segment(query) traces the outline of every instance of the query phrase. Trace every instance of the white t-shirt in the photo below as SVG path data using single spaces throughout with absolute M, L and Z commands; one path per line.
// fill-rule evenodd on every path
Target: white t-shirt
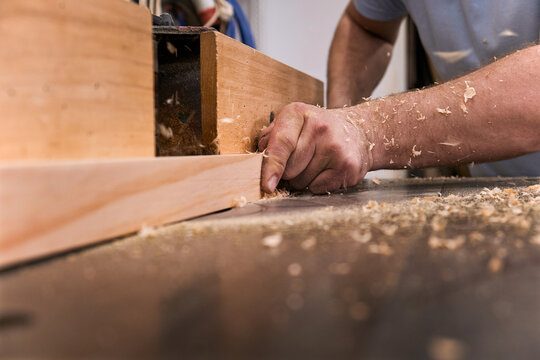
M 466 74 L 494 61 L 494 57 L 500 57 L 539 41 L 540 29 L 540 0 L 354 0 L 355 8 L 364 16 L 374 20 L 385 21 L 395 19 L 409 14 L 417 26 L 422 43 L 441 79 L 445 81 Z M 473 176 L 540 176 L 540 152 L 504 161 L 474 165 L 471 169 Z

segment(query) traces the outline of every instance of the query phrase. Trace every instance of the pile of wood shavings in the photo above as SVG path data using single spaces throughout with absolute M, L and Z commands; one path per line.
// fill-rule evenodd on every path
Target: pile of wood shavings
M 427 197 L 392 203 L 380 203 L 373 201 L 353 206 L 320 208 L 312 211 L 292 211 L 276 214 L 181 223 L 177 226 L 193 234 L 218 233 L 224 230 L 233 230 L 241 233 L 250 232 L 271 235 L 286 233 L 290 231 L 307 231 L 311 234 L 310 245 L 305 248 L 311 248 L 323 240 L 326 231 L 348 232 L 350 241 L 366 244 L 368 251 L 376 255 L 391 256 L 394 252 L 391 247 L 406 236 L 425 237 L 427 246 L 434 251 L 456 251 L 468 245 L 472 246 L 492 240 L 499 244 L 505 238 L 511 239 L 512 245 L 517 248 L 523 247 L 527 243 L 540 246 L 540 184 L 523 188 L 507 189 L 484 189 L 477 193 L 463 196 L 451 195 L 444 197 Z M 493 259 L 488 266 L 492 272 L 498 272 L 501 267 L 501 260 L 505 255 L 504 250 L 493 253 Z

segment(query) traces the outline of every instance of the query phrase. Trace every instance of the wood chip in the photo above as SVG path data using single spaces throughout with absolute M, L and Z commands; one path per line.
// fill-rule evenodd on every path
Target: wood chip
M 465 81 L 466 87 L 464 94 L 464 101 L 466 104 L 468 100 L 473 98 L 476 94 L 476 90 L 472 87 L 469 86 L 468 81 Z
M 433 217 L 430 224 L 432 229 L 436 232 L 440 232 L 444 230 L 446 228 L 447 224 L 447 220 L 445 218 L 438 216 L 434 216 L 436 217 Z
M 296 263 L 292 263 L 288 266 L 287 270 L 290 276 L 292 277 L 296 277 L 301 275 L 302 271 L 302 267 L 300 264 Z
M 350 234 L 351 238 L 355 241 L 363 244 L 368 242 L 372 239 L 372 235 L 371 231 L 368 230 L 362 233 L 359 231 L 352 231 Z
M 168 139 L 172 138 L 174 134 L 173 135 L 173 130 L 169 127 L 166 126 L 159 122 L 158 127 L 160 134 L 161 135 L 165 138 Z
M 271 235 L 270 235 L 263 238 L 262 242 L 263 246 L 264 246 L 268 248 L 275 248 L 279 246 L 281 244 L 282 240 L 282 234 L 280 233 L 276 233 Z
M 316 246 L 317 240 L 314 236 L 311 236 L 306 239 L 302 241 L 301 245 L 302 249 L 306 250 L 310 250 Z
M 350 273 L 351 269 L 351 267 L 349 263 L 332 263 L 329 267 L 329 271 L 331 274 L 338 275 L 346 275 Z
M 436 360 L 460 360 L 465 358 L 467 348 L 463 342 L 459 340 L 453 338 L 445 337 L 435 337 L 431 339 L 428 345 L 428 353 L 431 359 Z
M 416 157 L 421 155 L 422 151 L 420 150 L 416 150 L 416 145 L 413 145 L 412 152 L 412 157 Z
M 450 115 L 452 113 L 450 109 L 449 110 L 449 106 L 447 106 L 447 107 L 443 109 L 444 108 L 436 108 L 437 112 L 438 112 L 445 115 L 446 116 Z
M 429 246 L 434 249 L 443 249 L 454 250 L 460 247 L 464 244 L 466 240 L 465 236 L 461 235 L 453 238 L 443 238 L 433 235 L 431 235 L 428 241 Z
M 385 242 L 382 242 L 378 244 L 370 244 L 368 249 L 370 253 L 375 254 L 386 256 L 390 256 L 394 254 L 394 250 Z
M 492 257 L 489 261 L 487 266 L 489 271 L 492 273 L 498 273 L 502 270 L 503 266 L 503 262 L 501 258 L 497 257 Z
M 139 236 L 145 238 L 150 238 L 155 237 L 157 232 L 156 228 L 143 224 L 143 225 L 137 234 Z
M 241 208 L 247 205 L 247 200 L 245 196 L 239 196 L 234 198 L 233 198 L 231 206 L 233 208 L 237 207 Z

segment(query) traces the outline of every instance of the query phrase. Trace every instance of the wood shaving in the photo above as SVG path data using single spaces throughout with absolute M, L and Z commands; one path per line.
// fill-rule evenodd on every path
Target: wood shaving
M 230 124 L 234 123 L 234 119 L 230 118 L 223 118 L 219 120 L 219 123 L 226 124 Z
M 481 209 L 480 214 L 485 217 L 489 217 L 493 215 L 495 213 L 495 209 L 493 206 L 489 205 L 488 205 Z
M 436 217 L 433 217 L 430 224 L 433 231 L 437 232 L 441 232 L 446 229 L 447 224 L 447 220 L 443 217 L 439 216 L 434 216 Z
M 449 116 L 452 113 L 450 109 L 449 110 L 449 106 L 447 106 L 447 107 L 443 109 L 444 108 L 436 108 L 437 112 L 438 112 L 445 115 L 445 116 Z
M 276 234 L 269 235 L 263 238 L 262 241 L 263 246 L 269 248 L 275 248 L 279 246 L 281 244 L 282 240 L 282 234 L 280 233 L 274 233 Z
M 366 209 L 370 209 L 377 208 L 379 205 L 377 201 L 369 200 L 367 204 L 363 207 Z
M 453 147 L 458 146 L 461 144 L 457 142 L 441 142 L 443 143 L 439 143 L 439 145 L 451 146 Z
M 137 235 L 143 238 L 152 238 L 156 236 L 157 232 L 156 228 L 143 224 Z
M 357 242 L 364 244 L 368 242 L 372 239 L 372 234 L 369 230 L 362 233 L 359 231 L 352 231 L 350 234 L 352 239 Z
M 430 340 L 428 347 L 428 353 L 430 358 L 434 360 L 460 360 L 465 358 L 467 348 L 465 344 L 461 341 L 453 338 L 445 337 L 435 337 Z
M 169 52 L 177 57 L 178 55 L 178 51 L 176 47 L 171 43 L 170 42 L 166 42 L 166 46 Z
M 492 257 L 489 261 L 487 265 L 488 270 L 492 273 L 498 273 L 502 270 L 503 266 L 503 261 L 501 258 L 497 257 Z
M 453 238 L 442 238 L 432 234 L 429 238 L 428 243 L 429 246 L 434 249 L 442 249 L 455 250 L 465 244 L 466 238 L 463 234 Z
M 395 224 L 384 224 L 380 226 L 380 229 L 383 234 L 387 236 L 394 236 L 399 227 Z
M 292 263 L 288 266 L 287 270 L 290 276 L 293 277 L 297 277 L 301 275 L 302 271 L 302 267 L 300 264 L 296 263 Z
M 466 104 L 468 100 L 473 98 L 476 94 L 476 92 L 475 88 L 469 86 L 468 81 L 465 81 L 466 87 L 464 94 L 464 101 Z
M 270 200 L 282 199 L 285 198 L 290 197 L 290 192 L 286 189 L 275 189 L 274 192 L 270 193 L 271 194 L 266 193 L 263 195 L 263 199 L 259 201 Z
M 416 157 L 421 155 L 422 151 L 420 150 L 416 150 L 416 145 L 413 145 L 412 152 L 412 157 Z
M 469 240 L 474 243 L 478 243 L 484 241 L 485 237 L 483 234 L 477 231 L 474 231 L 469 234 Z
M 381 180 L 379 178 L 375 177 L 372 179 L 372 182 L 376 184 L 376 185 L 380 185 L 381 184 Z
M 369 151 L 371 152 L 375 146 L 375 144 L 373 143 L 369 143 Z
M 468 114 L 468 110 L 465 104 L 463 102 L 462 104 L 461 102 L 460 107 L 463 112 L 463 113 Z
M 368 249 L 370 253 L 375 254 L 386 256 L 390 256 L 394 254 L 394 250 L 385 242 L 382 242 L 378 244 L 370 244 Z
M 248 202 L 245 196 L 239 196 L 234 198 L 233 198 L 231 206 L 233 208 L 237 207 L 241 208 L 247 205 Z
M 289 212 L 281 212 L 264 216 L 243 216 L 232 218 L 189 221 L 166 227 L 170 231 L 201 234 L 202 232 L 220 234 L 225 229 L 264 236 L 263 245 L 268 248 L 278 246 L 282 240 L 281 230 L 286 223 L 287 232 L 306 231 L 315 232 L 323 237 L 316 239 L 310 235 L 299 239 L 297 243 L 300 248 L 308 250 L 325 242 L 324 232 L 330 232 L 341 235 L 345 241 L 355 242 L 361 247 L 360 251 L 378 254 L 396 252 L 406 238 L 424 239 L 430 249 L 451 251 L 467 245 L 468 250 L 488 251 L 485 267 L 489 259 L 496 256 L 504 260 L 503 254 L 498 251 L 502 248 L 510 249 L 529 246 L 540 246 L 540 183 L 527 187 L 515 187 L 508 190 L 497 188 L 484 189 L 463 195 L 431 196 L 410 199 L 388 204 L 371 200 L 365 203 L 323 208 L 305 209 L 301 213 Z M 333 272 L 344 272 L 335 266 Z M 509 206 L 509 202 L 516 202 L 516 206 Z M 424 179 L 418 179 L 410 182 L 415 183 Z M 386 225 L 395 225 L 392 229 Z M 379 188 L 386 186 L 386 181 Z M 394 236 L 388 236 L 394 232 Z
M 169 139 L 173 137 L 174 136 L 173 131 L 171 128 L 159 123 L 158 125 L 159 133 L 164 137 L 167 139 Z
M 303 240 L 301 244 L 300 245 L 302 249 L 306 250 L 310 250 L 316 246 L 317 240 L 314 236 L 311 236 L 304 240 Z
M 391 148 L 395 146 L 395 140 L 393 136 L 390 140 L 385 136 L 387 135 L 383 135 L 384 144 L 383 142 L 383 144 L 385 148 L 385 150 L 389 150 Z
M 346 275 L 350 273 L 351 269 L 351 265 L 348 263 L 332 263 L 329 267 L 329 271 L 331 274 L 338 275 Z

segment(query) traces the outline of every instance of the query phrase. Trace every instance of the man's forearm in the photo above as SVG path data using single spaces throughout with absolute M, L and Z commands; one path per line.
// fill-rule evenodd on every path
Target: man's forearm
M 348 12 L 355 10 L 349 8 L 343 15 L 338 25 L 331 45 L 328 62 L 328 108 L 334 108 L 357 104 L 362 101 L 362 97 L 369 97 L 384 74 L 389 61 L 393 45 L 365 30 L 354 21 Z
M 348 108 L 324 109 L 309 105 L 296 103 L 284 107 L 270 126 L 262 131 L 259 143 L 260 150 L 266 150 L 262 171 L 262 187 L 267 192 L 273 191 L 280 177 L 288 180 L 293 187 L 300 189 L 307 187 L 316 194 L 354 185 L 370 170 L 386 168 L 412 168 L 498 160 L 540 150 L 540 46 L 532 46 L 459 79 L 427 89 L 410 92 L 368 102 Z
M 540 46 L 533 46 L 505 58 L 468 75 L 435 87 L 406 93 L 344 109 L 349 117 L 367 132 L 373 157 L 372 170 L 384 168 L 412 168 L 498 160 L 540 150 Z

